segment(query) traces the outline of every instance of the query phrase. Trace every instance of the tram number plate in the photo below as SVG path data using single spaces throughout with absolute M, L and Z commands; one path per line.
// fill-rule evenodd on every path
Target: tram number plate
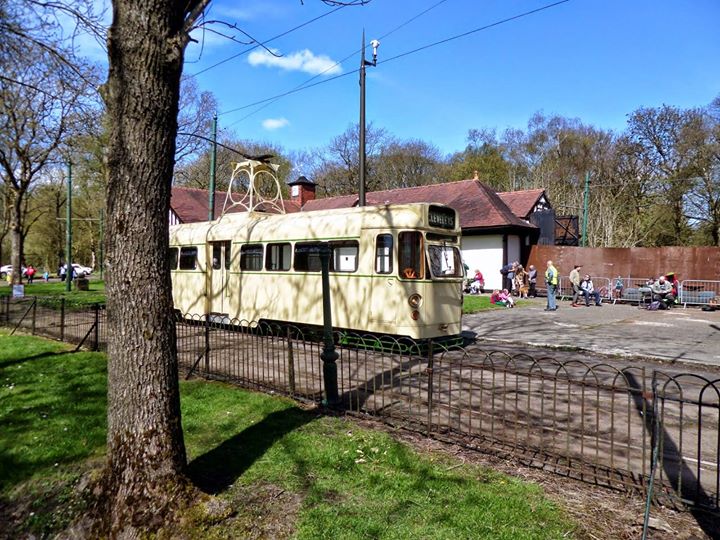
M 448 229 L 455 229 L 455 211 L 450 208 L 431 206 L 429 209 L 428 221 L 430 226 Z

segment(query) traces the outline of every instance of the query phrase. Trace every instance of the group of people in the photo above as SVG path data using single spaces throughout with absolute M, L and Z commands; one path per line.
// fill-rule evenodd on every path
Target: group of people
M 589 307 L 591 298 L 597 307 L 602 306 L 600 291 L 596 290 L 589 274 L 585 274 L 581 280 L 580 275 L 580 269 L 583 265 L 574 265 L 573 270 L 569 273 L 569 278 L 572 284 L 573 290 L 572 307 L 580 307 L 578 301 L 581 294 L 584 298 L 585 307 Z
M 511 295 L 514 294 L 520 298 L 537 297 L 536 289 L 537 283 L 537 271 L 534 265 L 530 265 L 526 270 L 517 260 L 502 267 L 500 272 L 503 277 L 503 290 L 507 290 Z

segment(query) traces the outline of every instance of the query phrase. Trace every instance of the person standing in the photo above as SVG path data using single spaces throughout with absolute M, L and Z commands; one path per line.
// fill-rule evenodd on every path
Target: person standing
M 34 267 L 31 265 L 29 265 L 26 270 L 26 275 L 28 280 L 28 284 L 32 284 L 33 282 L 36 271 Z
M 547 289 L 547 306 L 544 311 L 553 311 L 557 310 L 556 299 L 556 294 L 559 278 L 558 271 L 551 260 L 547 260 L 547 269 L 545 273 L 545 278 Z
M 579 297 L 582 293 L 581 288 L 581 280 L 579 270 L 583 265 L 574 265 L 573 269 L 569 275 L 569 279 L 572 285 L 573 291 L 572 303 L 572 307 L 579 307 L 577 303 Z
M 534 265 L 529 265 L 528 276 L 529 290 L 528 295 L 531 297 L 536 298 L 537 296 L 536 286 L 537 282 L 537 271 Z

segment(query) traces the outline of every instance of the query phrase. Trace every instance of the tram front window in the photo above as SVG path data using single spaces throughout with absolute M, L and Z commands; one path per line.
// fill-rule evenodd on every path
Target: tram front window
M 423 257 L 423 240 L 422 233 L 415 231 L 407 231 L 405 232 L 400 232 L 398 236 L 398 255 L 399 263 L 398 268 L 400 277 L 406 279 L 423 279 L 423 273 L 422 263 Z
M 430 245 L 428 250 L 430 266 L 433 277 L 463 277 L 463 267 L 458 247 Z

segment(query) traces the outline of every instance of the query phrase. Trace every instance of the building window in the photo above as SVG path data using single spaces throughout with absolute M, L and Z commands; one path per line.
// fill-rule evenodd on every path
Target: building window
M 197 267 L 197 260 L 198 248 L 194 246 L 190 247 L 182 247 L 180 250 L 179 268 L 182 270 L 195 270 Z
M 240 257 L 240 270 L 257 271 L 262 270 L 263 258 L 263 247 L 260 243 L 256 245 L 245 245 L 241 246 Z
M 266 252 L 266 260 L 265 269 L 271 271 L 288 271 L 291 266 L 291 243 L 276 243 L 274 244 L 268 244 Z

